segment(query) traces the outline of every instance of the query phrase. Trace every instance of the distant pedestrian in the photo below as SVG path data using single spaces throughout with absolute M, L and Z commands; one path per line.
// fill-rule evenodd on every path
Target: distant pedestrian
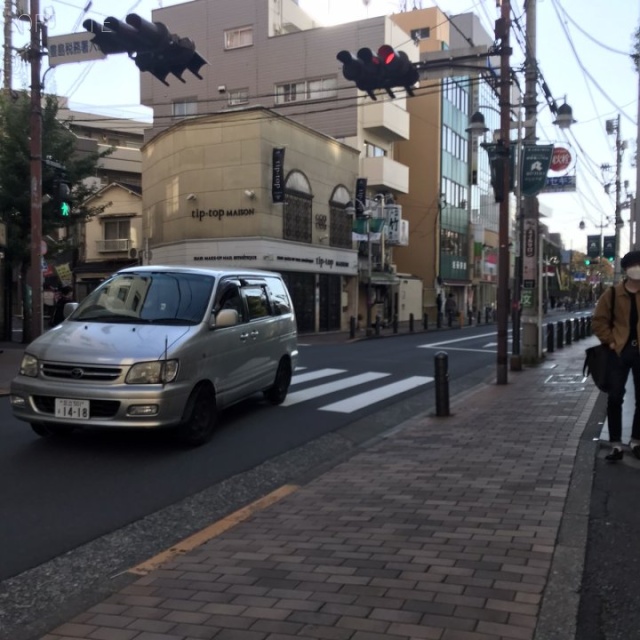
M 457 315 L 457 304 L 453 293 L 450 293 L 445 303 L 445 314 L 447 318 L 448 326 L 451 327 L 453 322 L 454 317 Z
M 67 286 L 63 286 L 55 303 L 48 326 L 53 327 L 61 323 L 64 319 L 64 306 L 69 302 L 73 301 L 73 290 L 71 286 L 65 285 Z
M 635 409 L 629 446 L 635 457 L 640 459 L 640 351 L 638 345 L 640 337 L 640 251 L 633 251 L 625 254 L 620 263 L 625 275 L 623 281 L 605 290 L 597 302 L 592 321 L 592 331 L 603 344 L 608 345 L 611 350 L 609 378 L 610 385 L 607 404 L 607 420 L 610 442 L 612 450 L 605 458 L 610 461 L 617 461 L 623 459 L 622 438 L 622 409 L 628 375 L 632 371 L 635 394 Z

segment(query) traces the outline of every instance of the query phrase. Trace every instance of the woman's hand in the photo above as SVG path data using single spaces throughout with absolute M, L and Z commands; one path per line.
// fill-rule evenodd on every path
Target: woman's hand
M 610 343 L 609 344 L 609 348 L 613 350 L 615 350 L 615 344 L 616 343 L 612 342 Z

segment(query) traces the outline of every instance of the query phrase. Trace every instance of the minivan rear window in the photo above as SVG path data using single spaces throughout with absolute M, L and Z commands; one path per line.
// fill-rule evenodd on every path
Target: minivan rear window
M 154 273 L 137 273 L 117 274 L 94 291 L 82 302 L 69 319 L 84 322 L 101 322 L 146 323 L 184 325 L 197 324 L 202 321 L 210 299 L 215 278 L 199 274 L 162 272 Z

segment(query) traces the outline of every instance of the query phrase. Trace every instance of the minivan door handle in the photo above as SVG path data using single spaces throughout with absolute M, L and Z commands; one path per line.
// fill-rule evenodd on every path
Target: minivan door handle
M 242 333 L 244 334 L 240 334 L 240 336 L 239 336 L 242 341 L 245 341 L 249 336 L 249 334 L 247 333 Z
M 252 330 L 250 335 L 253 337 L 257 337 L 259 335 L 259 331 L 255 330 L 253 332 Z

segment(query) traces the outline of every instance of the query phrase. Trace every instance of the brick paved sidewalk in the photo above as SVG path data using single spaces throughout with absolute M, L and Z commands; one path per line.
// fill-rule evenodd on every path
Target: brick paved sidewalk
M 135 579 L 127 587 L 45 636 L 46 640 L 195 640 L 285 640 L 295 638 L 338 640 L 527 640 L 552 637 L 570 640 L 573 636 L 588 515 L 579 509 L 570 513 L 574 525 L 584 536 L 577 535 L 571 568 L 579 584 L 560 584 L 552 564 L 563 557 L 563 540 L 559 533 L 581 437 L 599 394 L 591 384 L 580 383 L 584 343 L 549 355 L 544 366 L 511 374 L 507 387 L 488 385 L 472 392 L 452 407 L 453 416 L 440 419 L 426 414 L 410 420 L 330 470 L 270 506 L 194 549 Z M 545 635 L 545 622 L 553 608 L 556 592 L 568 594 L 552 626 L 560 635 Z M 590 443 L 592 465 L 596 443 Z M 588 511 L 589 498 L 580 502 Z

